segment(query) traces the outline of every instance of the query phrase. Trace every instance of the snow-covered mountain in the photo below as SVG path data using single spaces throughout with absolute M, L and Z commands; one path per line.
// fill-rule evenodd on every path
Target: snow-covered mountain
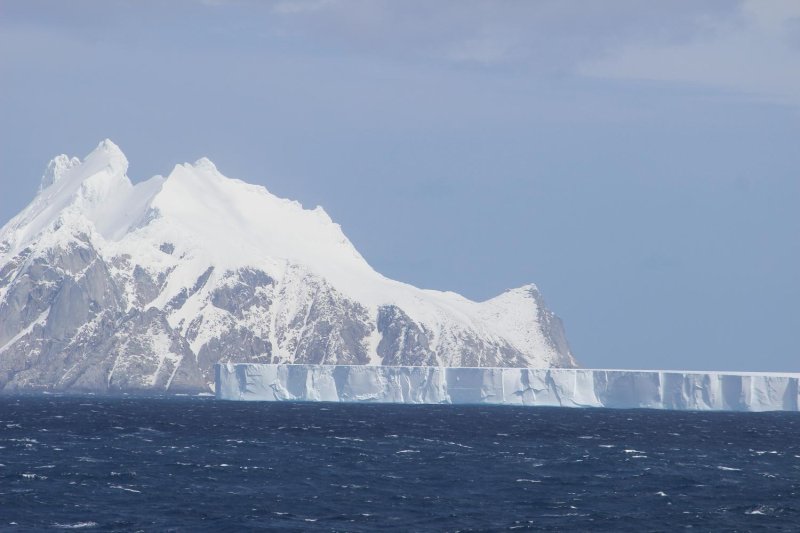
M 425 291 L 387 278 L 374 271 L 320 206 L 308 211 L 298 203 L 276 197 L 263 188 L 223 176 L 209 159 L 176 166 L 167 177 L 157 176 L 134 186 L 126 175 L 129 162 L 117 146 L 107 139 L 83 160 L 62 155 L 50 161 L 35 200 L 0 230 L 0 391 L 31 389 L 87 391 L 209 391 L 214 383 L 213 364 L 221 362 L 479 366 L 575 367 L 559 318 L 546 309 L 535 285 L 526 285 L 479 304 L 452 292 Z

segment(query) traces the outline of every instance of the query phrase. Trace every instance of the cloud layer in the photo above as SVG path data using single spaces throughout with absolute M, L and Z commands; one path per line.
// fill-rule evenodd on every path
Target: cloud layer
M 600 60 L 588 62 L 578 71 L 586 75 L 622 79 L 632 79 L 691 84 L 712 87 L 757 98 L 793 105 L 800 105 L 800 3 L 795 0 L 748 0 L 726 16 L 701 17 L 696 20 L 696 30 L 677 42 L 657 40 L 625 43 Z

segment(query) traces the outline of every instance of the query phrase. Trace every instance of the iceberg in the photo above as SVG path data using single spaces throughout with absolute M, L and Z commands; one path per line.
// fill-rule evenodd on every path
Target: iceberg
M 636 408 L 713 411 L 798 411 L 800 373 L 719 372 L 553 368 L 530 368 L 292 364 L 238 364 L 222 363 L 215 366 L 215 394 L 217 399 L 243 401 L 296 401 L 363 402 L 419 404 L 480 404 L 579 407 Z

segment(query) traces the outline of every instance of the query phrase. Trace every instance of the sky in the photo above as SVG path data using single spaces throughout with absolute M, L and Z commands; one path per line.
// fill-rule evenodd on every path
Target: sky
M 5 223 L 33 199 L 46 163 L 58 153 L 85 156 L 104 138 L 111 138 L 127 153 L 133 182 L 169 172 L 176 163 L 210 157 L 224 174 L 266 186 L 273 194 L 324 207 L 373 267 L 387 276 L 427 288 L 456 291 L 478 301 L 535 281 L 551 309 L 563 318 L 574 355 L 584 367 L 709 370 L 800 371 L 800 3 L 794 0 L 641 2 L 633 0 L 441 1 L 404 0 L 188 1 L 0 1 L 0 223 Z

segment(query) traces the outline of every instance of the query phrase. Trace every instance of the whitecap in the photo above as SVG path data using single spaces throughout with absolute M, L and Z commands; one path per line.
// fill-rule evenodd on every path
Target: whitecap
M 90 521 L 80 522 L 70 524 L 53 523 L 53 528 L 66 529 L 74 529 L 91 528 L 99 526 L 96 522 Z
M 730 467 L 724 466 L 717 466 L 717 469 L 725 471 L 741 471 L 741 469 L 737 468 Z
M 109 488 L 121 490 L 136 493 L 141 493 L 141 491 L 139 490 L 133 489 L 119 485 L 110 485 Z

